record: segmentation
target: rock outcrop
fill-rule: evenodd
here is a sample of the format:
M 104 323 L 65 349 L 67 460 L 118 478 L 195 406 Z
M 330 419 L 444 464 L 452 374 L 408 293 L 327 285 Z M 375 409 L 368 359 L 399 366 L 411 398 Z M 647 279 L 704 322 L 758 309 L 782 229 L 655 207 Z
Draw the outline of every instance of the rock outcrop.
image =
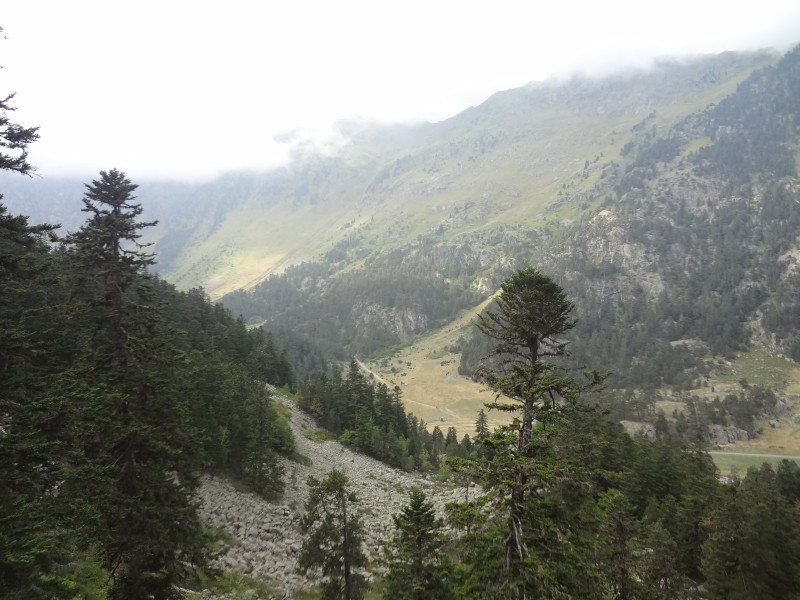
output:
M 712 445 L 723 445 L 732 444 L 741 441 L 749 441 L 749 436 L 748 432 L 735 426 L 713 425 L 709 425 L 708 430 L 708 439 Z

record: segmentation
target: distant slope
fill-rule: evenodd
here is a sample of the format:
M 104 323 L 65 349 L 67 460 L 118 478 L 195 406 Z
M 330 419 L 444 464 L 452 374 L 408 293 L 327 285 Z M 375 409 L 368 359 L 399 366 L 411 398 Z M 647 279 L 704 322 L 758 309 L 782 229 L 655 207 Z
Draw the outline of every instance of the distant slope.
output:
M 193 185 L 141 182 L 139 196 L 149 216 L 161 222 L 154 236 L 161 274 L 184 289 L 201 285 L 215 298 L 236 289 L 251 287 L 263 279 L 301 261 L 318 260 L 336 244 L 358 236 L 361 259 L 407 246 L 421 235 L 438 230 L 447 239 L 476 244 L 476 234 L 508 227 L 542 228 L 546 224 L 574 220 L 621 167 L 620 150 L 647 133 L 665 131 L 688 114 L 728 95 L 753 69 L 774 62 L 772 54 L 729 54 L 662 63 L 648 73 L 634 72 L 597 81 L 584 79 L 542 83 L 498 93 L 481 105 L 442 122 L 409 127 L 368 127 L 342 125 L 351 142 L 332 156 L 303 155 L 287 167 L 268 173 L 233 173 L 207 184 Z M 36 219 L 65 221 L 47 207 L 53 197 L 35 180 L 6 189 L 6 203 Z M 59 182 L 78 197 L 82 188 L 78 182 Z
M 350 143 L 333 155 L 300 155 L 290 166 L 270 173 L 235 173 L 203 185 L 143 183 L 138 193 L 148 216 L 161 222 L 154 236 L 161 274 L 182 287 L 202 286 L 252 323 L 265 323 L 294 340 L 295 360 L 306 359 L 309 347 L 321 348 L 329 358 L 367 357 L 386 348 L 406 344 L 446 324 L 493 292 L 507 272 L 532 262 L 561 281 L 579 304 L 578 347 L 589 365 L 615 369 L 618 385 L 682 385 L 704 373 L 703 353 L 726 355 L 746 347 L 754 337 L 790 356 L 799 356 L 800 279 L 793 262 L 797 254 L 797 50 L 780 60 L 771 54 L 728 54 L 662 63 L 648 72 L 633 72 L 601 80 L 576 79 L 536 84 L 496 94 L 484 103 L 440 123 L 406 127 L 349 127 Z M 36 179 L 28 190 L 8 189 L 9 203 L 14 209 L 43 194 Z M 464 347 L 464 372 L 481 350 Z
M 409 245 L 420 236 L 438 230 L 448 241 L 461 238 L 474 245 L 476 233 L 521 225 L 540 229 L 548 221 L 557 223 L 577 217 L 583 205 L 618 167 L 620 152 L 631 140 L 653 130 L 666 130 L 679 119 L 728 95 L 754 68 L 775 61 L 771 55 L 744 56 L 734 54 L 702 58 L 689 64 L 665 63 L 650 73 L 625 75 L 598 82 L 578 79 L 560 84 L 541 84 L 497 94 L 481 105 L 443 122 L 419 126 L 352 130 L 351 143 L 334 156 L 304 156 L 285 169 L 270 174 L 230 176 L 207 195 L 214 211 L 199 211 L 192 233 L 163 269 L 165 276 L 184 286 L 202 284 L 215 298 L 237 288 L 250 287 L 270 274 L 305 260 L 318 260 L 337 243 L 358 236 L 361 260 Z M 159 245 L 164 245 L 176 232 L 166 220 Z M 647 132 L 631 129 L 646 121 Z

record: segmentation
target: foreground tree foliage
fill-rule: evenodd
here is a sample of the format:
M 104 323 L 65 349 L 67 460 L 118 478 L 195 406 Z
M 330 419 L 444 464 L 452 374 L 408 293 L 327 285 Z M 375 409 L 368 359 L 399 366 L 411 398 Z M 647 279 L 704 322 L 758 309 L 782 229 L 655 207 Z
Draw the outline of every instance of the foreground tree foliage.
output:
M 478 375 L 496 392 L 497 400 L 488 407 L 518 414 L 510 425 L 485 438 L 482 443 L 494 450 L 491 456 L 460 464 L 483 480 L 507 512 L 507 531 L 503 539 L 504 548 L 503 571 L 497 583 L 508 597 L 525 598 L 535 590 L 546 593 L 536 580 L 547 579 L 547 575 L 537 572 L 534 545 L 549 543 L 545 540 L 550 534 L 541 531 L 541 523 L 533 529 L 543 534 L 538 541 L 526 523 L 531 515 L 531 504 L 540 498 L 543 490 L 556 484 L 563 466 L 555 462 L 549 441 L 559 424 L 577 410 L 576 401 L 581 390 L 602 383 L 602 377 L 595 373 L 588 374 L 588 381 L 581 385 L 554 360 L 566 356 L 566 344 L 558 338 L 575 325 L 570 315 L 573 305 L 560 287 L 551 278 L 529 267 L 514 274 L 504 281 L 494 307 L 479 316 L 477 328 L 495 343 L 492 358 Z M 540 431 L 534 436 L 534 421 Z
M 113 579 L 112 598 L 171 598 L 181 564 L 201 560 L 202 530 L 192 498 L 197 485 L 199 446 L 191 424 L 188 400 L 171 376 L 180 368 L 180 359 L 150 279 L 144 275 L 155 259 L 138 242 L 142 229 L 153 224 L 138 221 L 143 208 L 134 202 L 135 185 L 114 169 L 88 185 L 83 204 L 90 217 L 83 229 L 68 238 L 66 262 L 77 287 L 68 305 L 82 332 L 75 341 L 75 359 L 69 369 L 57 377 L 58 387 L 71 408 L 62 435 L 69 440 L 71 456 L 61 492 L 76 503 L 86 502 L 96 524 L 92 533 L 103 549 L 104 565 Z
M 29 226 L 25 217 L 11 217 L 0 205 L 0 385 L 0 595 L 4 598 L 179 598 L 179 583 L 189 569 L 203 566 L 206 544 L 193 497 L 202 473 L 209 470 L 232 475 L 265 497 L 279 496 L 283 485 L 276 455 L 292 453 L 293 441 L 288 426 L 273 406 L 264 382 L 291 386 L 292 373 L 271 338 L 262 332 L 250 332 L 219 305 L 213 306 L 201 291 L 179 292 L 146 272 L 155 258 L 137 241 L 147 223 L 140 220 L 142 209 L 132 198 L 136 186 L 122 173 L 112 169 L 87 186 L 84 204 L 90 218 L 82 229 L 66 238 L 60 248 L 52 249 L 52 226 Z
M 361 600 L 367 591 L 367 582 L 362 570 L 366 564 L 366 557 L 363 552 L 363 525 L 356 505 L 358 500 L 355 494 L 348 486 L 348 479 L 341 471 L 333 470 L 322 480 L 309 477 L 309 497 L 305 506 L 305 513 L 300 523 L 300 530 L 306 537 L 303 543 L 298 562 L 301 573 L 318 572 L 323 576 L 322 593 L 323 600 Z
M 7 209 L 0 201 L 0 597 L 12 599 L 57 597 L 67 593 L 65 586 L 52 575 L 59 560 L 69 555 L 71 549 L 67 536 L 60 533 L 55 499 L 47 493 L 59 482 L 58 469 L 52 458 L 61 448 L 46 433 L 47 411 L 40 409 L 37 399 L 45 392 L 48 372 L 47 329 L 56 323 L 53 311 L 41 305 L 42 288 L 52 283 L 53 275 L 48 246 L 54 226 L 30 226 L 26 216 L 9 214 Z M 35 168 L 27 161 L 28 145 L 38 139 L 37 128 L 27 128 L 14 122 L 11 116 L 13 93 L 0 100 L 0 169 L 26 175 L 31 174 Z

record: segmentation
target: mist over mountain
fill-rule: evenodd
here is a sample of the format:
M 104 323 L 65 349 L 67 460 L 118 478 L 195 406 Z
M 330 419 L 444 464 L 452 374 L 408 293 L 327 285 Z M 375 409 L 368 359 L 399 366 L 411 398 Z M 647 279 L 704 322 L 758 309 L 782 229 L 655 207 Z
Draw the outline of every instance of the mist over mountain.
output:
M 632 71 L 601 79 L 580 78 L 538 83 L 496 94 L 480 105 L 439 123 L 412 126 L 342 125 L 349 142 L 334 153 L 300 153 L 289 166 L 267 173 L 234 172 L 207 184 L 143 182 L 137 193 L 148 218 L 160 221 L 152 237 L 160 275 L 184 288 L 199 286 L 251 321 L 308 341 L 339 361 L 409 342 L 486 298 L 513 268 L 531 263 L 556 276 L 578 300 L 580 348 L 617 372 L 621 386 L 674 384 L 703 372 L 698 357 L 704 352 L 727 355 L 758 339 L 796 359 L 800 352 L 791 316 L 796 240 L 796 50 L 781 58 L 769 53 L 731 54 L 662 61 L 648 71 Z M 7 187 L 6 198 L 13 210 L 27 209 L 36 221 L 63 222 L 81 186 L 77 182 L 36 180 Z M 659 366 L 646 377 L 640 363 Z M 465 348 L 463 370 L 468 372 L 471 353 Z

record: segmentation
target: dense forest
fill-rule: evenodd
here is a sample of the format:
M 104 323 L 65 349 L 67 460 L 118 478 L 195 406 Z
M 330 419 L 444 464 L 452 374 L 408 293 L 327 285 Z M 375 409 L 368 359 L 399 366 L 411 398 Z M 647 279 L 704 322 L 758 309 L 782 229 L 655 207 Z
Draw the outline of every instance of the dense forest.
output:
M 0 595 L 4 598 L 175 598 L 177 584 L 206 560 L 209 540 L 199 519 L 194 494 L 204 472 L 225 473 L 266 498 L 280 496 L 283 484 L 279 456 L 293 453 L 293 438 L 285 420 L 274 406 L 264 384 L 294 385 L 293 369 L 268 333 L 248 330 L 223 307 L 211 304 L 201 291 L 181 292 L 148 272 L 154 258 L 138 240 L 147 223 L 139 219 L 143 208 L 135 202 L 135 185 L 120 171 L 110 170 L 86 186 L 83 202 L 88 219 L 78 231 L 58 239 L 49 225 L 30 226 L 25 216 L 13 216 L 0 204 L 0 426 Z M 22 128 L 9 121 L 9 97 L 3 103 L 2 146 L 23 151 L 0 155 L 0 168 L 26 174 L 32 170 L 24 150 L 37 136 L 35 128 Z
M 357 252 L 344 242 L 328 252 L 323 263 L 306 263 L 290 267 L 281 275 L 273 275 L 250 292 L 238 291 L 224 297 L 224 304 L 237 314 L 249 315 L 248 320 L 258 323 L 265 321 L 280 337 L 291 353 L 292 340 L 305 340 L 322 354 L 334 360 L 346 361 L 353 355 L 368 355 L 385 348 L 408 342 L 418 335 L 445 324 L 461 310 L 475 305 L 481 297 L 468 286 L 466 275 L 471 271 L 460 254 L 437 260 L 438 249 L 421 241 L 413 253 L 395 252 L 367 262 L 362 269 L 337 274 L 349 252 Z
M 421 599 L 597 598 L 652 599 L 701 598 L 795 598 L 800 581 L 800 466 L 789 460 L 752 469 L 743 477 L 721 482 L 712 460 L 696 439 L 686 444 L 674 430 L 665 430 L 658 440 L 629 436 L 596 405 L 595 393 L 605 377 L 597 372 L 578 374 L 563 361 L 567 347 L 562 335 L 574 327 L 573 304 L 551 278 L 529 268 L 506 279 L 495 307 L 482 315 L 478 328 L 490 340 L 495 361 L 479 375 L 498 395 L 491 408 L 515 414 L 512 424 L 489 431 L 483 413 L 477 418 L 474 439 L 468 447 L 455 441 L 444 444 L 444 462 L 468 486 L 477 484 L 470 499 L 449 504 L 440 516 L 420 488 L 411 491 L 407 505 L 394 517 L 395 535 L 384 543 L 384 559 L 371 597 Z M 322 576 L 322 598 L 364 598 L 369 588 L 358 499 L 344 474 L 333 470 L 325 480 L 313 479 L 302 527 L 306 535 L 299 568 Z M 381 384 L 368 390 L 355 362 L 346 377 L 334 372 L 332 384 L 314 387 L 313 396 L 304 400 L 324 424 L 344 431 L 343 437 L 368 452 L 380 453 L 365 434 L 370 427 L 403 428 L 403 415 Z M 384 417 L 374 424 L 367 397 Z M 399 459 L 404 440 L 397 436 Z

